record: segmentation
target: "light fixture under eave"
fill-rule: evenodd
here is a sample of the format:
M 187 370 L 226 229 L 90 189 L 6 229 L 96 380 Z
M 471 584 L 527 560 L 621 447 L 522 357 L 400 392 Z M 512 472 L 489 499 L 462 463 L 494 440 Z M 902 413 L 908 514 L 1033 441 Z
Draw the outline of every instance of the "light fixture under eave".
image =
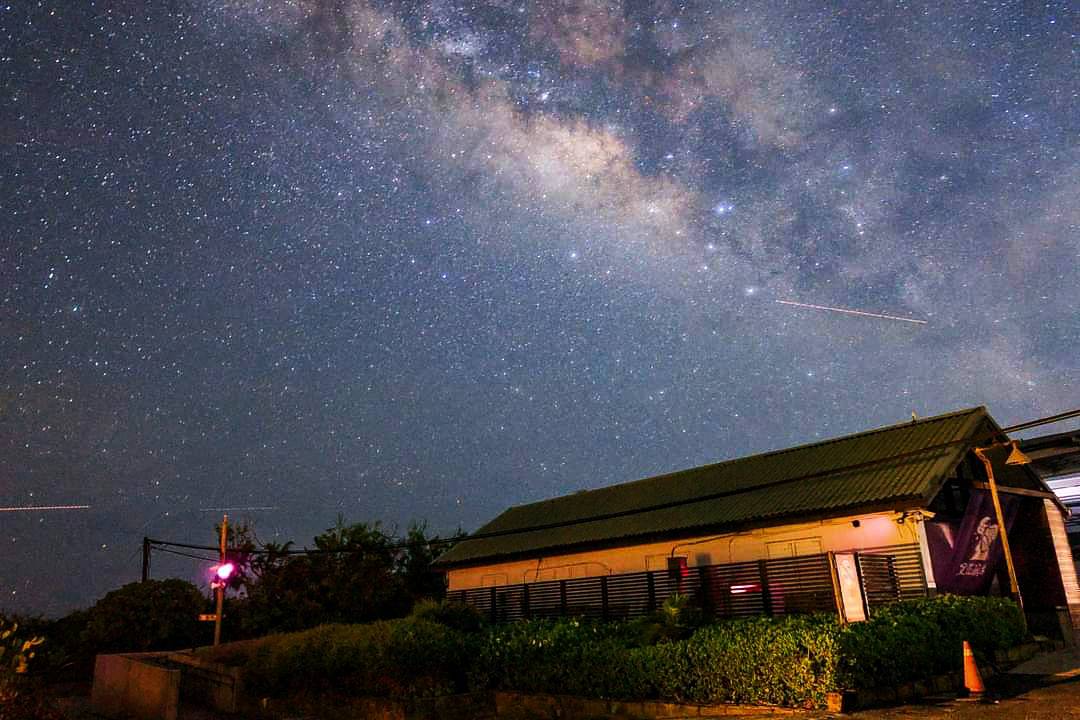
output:
M 1019 448 L 1017 441 L 1013 440 L 1011 444 L 1011 450 L 1005 462 L 1006 465 L 1023 465 L 1032 464 L 1032 459 L 1022 452 Z

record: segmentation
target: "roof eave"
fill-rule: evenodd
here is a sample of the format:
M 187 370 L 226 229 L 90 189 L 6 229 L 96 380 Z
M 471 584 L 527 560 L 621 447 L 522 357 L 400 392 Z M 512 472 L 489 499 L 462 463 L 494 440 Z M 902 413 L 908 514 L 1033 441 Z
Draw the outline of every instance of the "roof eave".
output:
M 723 535 L 775 526 L 780 521 L 804 520 L 809 521 L 835 519 L 858 514 L 924 509 L 929 505 L 922 495 L 909 495 L 817 512 L 807 513 L 794 512 L 774 515 L 750 521 L 720 525 L 704 525 L 667 531 L 623 535 L 599 540 L 564 544 L 506 553 L 499 553 L 454 561 L 437 560 L 431 565 L 435 570 L 448 571 L 547 556 L 672 540 L 682 540 L 715 534 Z

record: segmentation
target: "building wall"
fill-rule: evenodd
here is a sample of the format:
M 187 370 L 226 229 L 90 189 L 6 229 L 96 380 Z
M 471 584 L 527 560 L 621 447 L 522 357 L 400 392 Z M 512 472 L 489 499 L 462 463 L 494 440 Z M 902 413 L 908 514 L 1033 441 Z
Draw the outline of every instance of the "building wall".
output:
M 1065 518 L 1058 506 L 1048 499 L 1044 499 L 1043 503 L 1050 530 L 1054 551 L 1056 563 L 1060 572 L 1064 589 L 1066 605 L 1075 631 L 1080 632 L 1080 584 L 1077 577 L 1076 567 L 1071 551 L 1065 529 Z
M 564 554 L 450 570 L 448 574 L 449 591 L 481 587 L 662 569 L 672 554 L 685 556 L 690 566 L 730 563 L 833 551 L 916 543 L 920 541 L 916 522 L 897 523 L 897 513 L 875 513 L 804 523 L 782 525 L 745 532 L 693 537 L 682 540 Z

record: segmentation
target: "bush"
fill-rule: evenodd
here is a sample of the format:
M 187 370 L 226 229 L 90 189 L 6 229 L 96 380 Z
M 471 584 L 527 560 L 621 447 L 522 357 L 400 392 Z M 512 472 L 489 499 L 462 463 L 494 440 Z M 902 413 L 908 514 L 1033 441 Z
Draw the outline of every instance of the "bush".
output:
M 537 620 L 495 628 L 483 640 L 471 678 L 473 689 L 493 688 L 529 692 L 555 692 L 615 699 L 657 699 L 706 703 L 735 702 L 795 705 L 824 705 L 825 694 L 835 686 L 838 626 L 832 619 L 795 617 L 775 620 L 766 618 L 730 621 L 702 627 L 686 640 L 636 646 L 641 635 L 637 624 L 619 625 L 573 620 Z
M 841 627 L 832 615 L 732 620 L 703 626 L 683 641 L 672 631 L 656 632 L 656 619 L 619 625 L 573 620 L 534 620 L 493 628 L 480 638 L 476 662 L 470 676 L 473 689 L 489 688 L 532 692 L 565 693 L 613 699 L 653 699 L 702 703 L 741 703 L 823 707 L 828 692 L 842 688 L 856 689 L 923 679 L 961 669 L 961 640 L 968 639 L 979 655 L 1010 647 L 1023 640 L 1023 620 L 1015 603 L 999 598 L 945 596 L 937 598 L 904 602 L 878 609 L 869 621 Z
M 476 633 L 485 625 L 485 619 L 482 613 L 474 607 L 463 602 L 425 599 L 419 601 L 413 606 L 411 617 L 428 620 L 464 632 Z
M 46 639 L 24 627 L 16 620 L 0 616 L 0 720 L 54 720 L 62 717 L 42 691 L 39 683 L 28 675 L 37 664 L 37 655 Z
M 843 688 L 856 689 L 921 679 L 960 668 L 960 641 L 967 638 L 982 654 L 1009 647 L 1023 639 L 1023 626 L 1018 608 L 1007 599 L 947 597 L 910 601 L 878 609 L 870 621 L 841 627 L 832 615 L 732 620 L 701 626 L 695 631 L 675 620 L 660 622 L 664 632 L 641 632 L 658 622 L 604 623 L 572 618 L 536 619 L 495 626 L 481 625 L 474 611 L 449 603 L 421 603 L 410 618 L 359 625 L 327 625 L 307 631 L 263 638 L 246 647 L 245 679 L 257 693 L 280 696 L 295 691 L 346 692 L 360 696 L 412 697 L 494 689 L 626 700 L 656 699 L 676 702 L 769 704 L 800 707 L 823 707 L 828 692 Z
M 945 595 L 940 597 L 901 602 L 878 609 L 867 622 L 849 625 L 842 636 L 840 682 L 847 688 L 865 688 L 889 682 L 907 682 L 962 670 L 962 642 L 968 639 L 979 661 L 987 662 L 994 651 L 1010 648 L 1025 639 L 1022 612 L 1010 599 Z
M 198 620 L 198 615 L 205 610 L 207 601 L 193 584 L 175 579 L 131 583 L 109 593 L 90 609 L 82 637 L 83 645 L 92 653 L 105 653 L 181 649 L 203 644 L 207 640 L 205 627 Z
M 777 619 L 757 618 L 719 623 L 701 629 L 679 647 L 654 646 L 653 651 L 660 661 L 657 673 L 659 697 L 701 703 L 719 703 L 726 702 L 796 706 L 823 706 L 827 692 L 835 688 L 836 679 L 839 626 L 831 616 L 794 616 Z
M 652 614 L 630 621 L 630 625 L 637 637 L 638 643 L 644 645 L 683 640 L 691 636 L 698 628 L 707 623 L 708 619 L 701 610 L 690 602 L 690 596 L 675 592 Z
M 19 622 L 0 616 L 0 704 L 15 697 L 18 693 L 20 682 L 29 671 L 31 662 L 37 653 L 37 649 L 44 641 L 43 637 L 21 631 Z
M 614 623 L 592 622 L 574 618 L 559 619 L 536 619 L 492 627 L 480 636 L 470 677 L 470 686 L 475 690 L 500 689 L 530 692 L 562 693 L 598 697 L 640 697 L 648 680 L 636 672 L 629 657 L 634 637 L 627 626 Z
M 466 636 L 453 628 L 422 618 L 411 618 L 356 625 L 332 624 L 297 633 L 266 637 L 256 645 L 244 666 L 245 680 L 255 692 L 273 697 L 296 691 L 340 691 L 345 687 L 350 695 L 408 697 L 443 695 L 464 690 L 467 657 Z

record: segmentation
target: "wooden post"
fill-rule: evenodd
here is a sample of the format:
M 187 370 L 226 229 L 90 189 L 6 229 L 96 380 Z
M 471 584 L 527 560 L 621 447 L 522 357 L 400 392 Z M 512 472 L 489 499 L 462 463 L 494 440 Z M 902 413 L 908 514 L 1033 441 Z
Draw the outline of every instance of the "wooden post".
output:
M 142 544 L 142 564 L 141 581 L 145 582 L 149 579 L 151 548 L 150 540 L 148 537 L 144 536 Z
M 608 577 L 603 575 L 600 577 L 601 591 L 601 613 L 602 619 L 607 620 L 609 616 L 608 605 Z
M 1011 594 L 1023 613 L 1023 602 L 1019 586 L 1008 536 L 1005 519 L 1003 515 L 991 460 L 984 453 L 985 448 L 976 447 L 972 450 L 984 466 L 987 476 L 992 501 L 999 530 L 1003 553 L 1007 568 Z
M 567 599 L 566 580 L 560 580 L 560 607 L 561 615 L 564 617 L 568 615 L 568 606 Z
M 839 621 L 842 625 L 846 624 L 846 620 L 844 612 L 842 592 L 839 580 L 835 557 L 833 550 L 826 553 L 829 566 L 830 577 L 832 582 L 833 596 L 835 607 Z
M 769 615 L 773 615 L 772 599 L 768 583 L 767 560 L 759 560 L 758 565 L 761 589 L 761 595 L 765 614 Z
M 220 643 L 224 593 L 224 582 L 219 581 L 219 585 L 216 591 L 216 613 L 214 629 L 214 636 L 213 645 L 217 647 Z M 226 561 L 227 525 L 227 515 L 224 515 L 221 526 L 220 541 L 220 558 L 219 562 L 222 566 Z
M 707 566 L 698 566 L 699 580 L 699 584 L 702 610 L 708 614 L 712 615 L 712 603 L 710 581 Z

